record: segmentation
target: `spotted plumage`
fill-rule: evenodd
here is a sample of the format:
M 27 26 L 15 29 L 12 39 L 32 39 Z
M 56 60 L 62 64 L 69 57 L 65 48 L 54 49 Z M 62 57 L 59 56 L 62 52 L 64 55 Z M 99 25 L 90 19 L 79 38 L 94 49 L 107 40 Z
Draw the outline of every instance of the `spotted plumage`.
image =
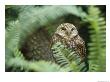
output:
M 64 44 L 66 46 L 72 49 L 75 49 L 76 53 L 78 54 L 82 61 L 86 58 L 86 51 L 85 44 L 84 40 L 80 37 L 76 28 L 73 24 L 68 23 L 64 23 L 60 25 L 59 25 L 55 33 L 54 34 L 52 40 L 54 41 L 52 43 L 60 42 Z

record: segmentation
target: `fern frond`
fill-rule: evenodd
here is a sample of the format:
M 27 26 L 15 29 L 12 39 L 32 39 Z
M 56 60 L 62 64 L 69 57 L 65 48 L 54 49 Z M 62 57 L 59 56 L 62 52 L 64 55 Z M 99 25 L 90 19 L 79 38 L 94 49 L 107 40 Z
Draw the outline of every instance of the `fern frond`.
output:
M 58 65 L 50 61 L 46 61 L 42 60 L 38 61 L 27 61 L 24 57 L 20 50 L 19 51 L 16 47 L 13 52 L 13 56 L 12 57 L 8 57 L 8 56 L 7 54 L 5 63 L 6 67 L 6 70 L 11 69 L 8 71 L 18 71 L 16 72 L 21 71 L 28 71 L 43 72 L 55 72 L 60 71 L 61 72 L 65 72 L 69 71 L 69 69 L 61 67 Z
M 31 71 L 38 72 L 59 72 L 57 71 L 62 72 L 67 72 L 68 70 L 68 69 L 60 67 L 60 66 L 51 62 L 43 61 L 29 61 L 19 58 L 21 57 L 15 57 L 17 58 L 12 58 L 7 61 L 6 59 L 6 65 L 8 68 L 6 69 L 11 69 L 13 71 L 29 71 L 33 72 Z
M 90 23 L 90 28 L 89 26 L 90 30 L 90 35 L 91 41 L 92 42 L 88 43 L 90 55 L 89 53 L 89 60 L 90 58 L 89 62 L 90 66 L 89 65 L 90 69 L 89 71 L 105 71 L 106 67 L 105 69 L 106 65 L 105 50 L 106 36 L 105 19 L 99 15 L 101 14 L 100 10 L 96 7 L 92 6 L 90 6 L 88 10 L 88 16 L 86 18 L 89 23 Z
M 6 47 L 7 47 L 13 50 L 13 48 L 18 47 L 19 47 L 19 45 L 20 33 L 19 34 L 20 28 L 19 21 L 13 21 L 9 23 L 9 27 L 5 29 L 7 30 L 5 30 L 6 35 L 5 39 Z
M 79 64 L 81 60 L 79 56 L 80 55 L 76 55 L 78 54 L 73 50 L 75 49 L 72 50 L 66 47 L 62 44 L 59 42 L 55 43 L 52 47 L 53 53 L 54 59 L 55 57 L 56 63 L 57 63 L 61 66 L 67 68 L 71 69 L 69 70 L 71 71 L 75 71 L 73 72 L 77 71 L 81 71 L 82 68 L 85 67 L 85 63 L 81 63 L 79 66 Z M 84 71 L 83 69 L 82 71 Z

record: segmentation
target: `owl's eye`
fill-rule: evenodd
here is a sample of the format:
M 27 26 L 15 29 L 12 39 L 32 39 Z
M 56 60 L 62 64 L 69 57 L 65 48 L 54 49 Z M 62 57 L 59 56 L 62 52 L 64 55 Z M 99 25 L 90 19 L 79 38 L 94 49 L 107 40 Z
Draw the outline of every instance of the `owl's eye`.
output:
M 73 28 L 70 30 L 73 31 L 75 29 Z
M 64 28 L 60 28 L 65 31 L 67 29 L 63 27 Z

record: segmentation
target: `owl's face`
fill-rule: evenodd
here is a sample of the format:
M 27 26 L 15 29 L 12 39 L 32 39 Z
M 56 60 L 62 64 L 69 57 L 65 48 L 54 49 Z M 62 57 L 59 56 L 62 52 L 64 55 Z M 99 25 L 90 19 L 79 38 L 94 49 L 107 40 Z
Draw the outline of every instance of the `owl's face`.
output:
M 73 38 L 78 35 L 78 32 L 76 28 L 73 24 L 68 23 L 64 23 L 60 25 L 58 26 L 60 27 L 58 27 L 56 32 L 54 33 L 66 39 L 70 39 Z

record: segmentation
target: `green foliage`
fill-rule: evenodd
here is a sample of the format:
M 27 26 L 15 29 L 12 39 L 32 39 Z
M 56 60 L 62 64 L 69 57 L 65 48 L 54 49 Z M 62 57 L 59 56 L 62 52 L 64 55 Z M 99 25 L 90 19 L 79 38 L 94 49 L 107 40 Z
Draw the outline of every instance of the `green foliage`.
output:
M 5 19 L 6 17 L 5 22 L 6 28 L 8 26 L 9 22 L 17 19 L 19 11 L 17 11 L 19 10 L 14 7 L 16 6 L 12 6 L 6 5 L 5 10 L 5 12 L 8 14 L 5 14 Z
M 36 72 L 43 71 L 67 71 L 86 71 L 84 70 L 86 69 L 80 70 L 84 67 L 85 68 L 85 63 L 83 63 L 80 65 L 77 64 L 80 62 L 80 58 L 78 57 L 77 56 L 75 52 L 70 50 L 70 49 L 65 48 L 62 44 L 58 43 L 54 45 L 53 46 L 52 48 L 54 49 L 53 54 L 56 60 L 56 62 L 50 61 L 46 61 L 42 60 L 38 61 L 34 60 L 28 60 L 24 57 L 24 53 L 22 53 L 21 49 L 23 45 L 29 36 L 30 35 L 34 32 L 40 28 L 47 29 L 47 31 L 51 36 L 60 22 L 59 21 L 65 22 L 64 20 L 65 16 L 70 15 L 70 14 L 74 16 L 78 17 L 82 19 L 81 22 L 83 21 L 85 24 L 85 22 L 90 24 L 89 30 L 90 36 L 91 41 L 88 44 L 87 42 L 88 46 L 89 54 L 88 52 L 89 69 L 90 67 L 89 71 L 105 71 L 106 64 L 105 61 L 105 20 L 101 15 L 100 16 L 101 12 L 98 8 L 99 7 L 89 6 L 88 7 L 88 14 L 81 9 L 83 8 L 76 6 L 24 6 L 8 6 L 10 5 L 6 6 L 6 11 L 7 9 L 11 12 L 14 11 L 13 14 L 17 14 L 16 17 L 16 19 L 10 18 L 14 16 L 13 15 L 9 15 L 9 17 L 7 17 L 6 18 L 6 24 L 5 34 L 6 32 L 5 41 L 5 45 L 6 43 L 5 50 L 6 54 L 5 55 L 6 60 L 5 63 L 6 67 L 6 71 L 38 71 Z M 7 16 L 8 16 L 9 12 L 8 14 L 6 13 Z
M 9 47 L 12 51 L 13 49 L 14 48 L 19 46 L 20 32 L 19 34 L 20 29 L 18 28 L 20 28 L 19 21 L 13 21 L 11 23 L 10 21 L 8 28 L 7 26 L 6 30 L 5 34 L 6 32 L 6 38 L 5 36 L 6 41 L 5 42 L 7 47 Z
M 9 58 L 11 57 L 7 58 L 6 59 L 6 70 L 9 71 L 7 70 L 18 71 L 30 71 L 45 72 L 53 72 L 51 71 L 55 72 L 60 71 L 60 72 L 69 71 L 69 69 L 67 68 L 60 67 L 60 66 L 50 61 L 51 62 L 42 61 L 44 60 L 38 61 L 28 61 L 24 58 L 22 53 L 20 53 L 22 52 L 17 49 L 14 49 L 13 53 L 13 57 Z
M 7 61 L 6 59 L 6 66 L 9 68 L 6 70 L 11 69 L 13 71 L 27 71 L 36 72 L 34 71 L 39 72 L 59 72 L 57 71 L 62 72 L 66 72 L 70 70 L 66 68 L 61 68 L 60 66 L 56 64 L 51 62 L 41 61 L 27 61 L 18 57 L 14 57 L 16 58 L 12 58 Z
M 88 14 L 86 18 L 86 22 L 87 20 L 90 24 L 90 28 L 89 26 L 90 32 L 89 30 L 91 40 L 92 41 L 88 43 L 89 49 L 89 53 L 90 51 L 89 55 L 89 59 L 90 69 L 89 71 L 105 71 L 106 67 L 106 62 L 105 51 L 106 47 L 105 49 L 106 37 L 106 33 L 105 26 L 106 28 L 105 24 L 105 20 L 102 16 L 101 18 L 101 12 L 97 7 L 91 6 L 90 6 L 88 10 Z
M 66 47 L 62 44 L 59 42 L 58 42 L 52 46 L 53 54 L 54 58 L 55 58 L 57 63 L 61 66 L 67 68 L 71 69 L 70 70 L 70 71 L 74 71 L 74 72 L 79 71 L 83 71 L 85 70 L 81 70 L 84 66 L 85 68 L 85 63 L 84 62 L 80 64 L 81 60 L 77 53 L 76 53 L 74 49 L 72 49 L 72 50 Z

